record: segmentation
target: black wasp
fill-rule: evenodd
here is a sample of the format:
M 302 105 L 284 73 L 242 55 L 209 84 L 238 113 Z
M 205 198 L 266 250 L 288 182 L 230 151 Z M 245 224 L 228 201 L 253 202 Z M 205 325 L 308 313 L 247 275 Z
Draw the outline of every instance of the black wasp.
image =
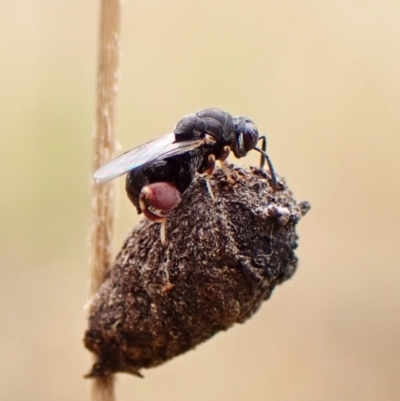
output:
M 96 171 L 94 175 L 98 183 L 106 182 L 126 173 L 126 190 L 129 198 L 137 209 L 138 213 L 143 213 L 151 221 L 163 222 L 167 214 L 180 203 L 182 195 L 189 186 L 197 173 L 206 174 L 206 182 L 210 195 L 214 199 L 208 180 L 211 176 L 215 167 L 216 159 L 224 163 L 231 150 L 237 158 L 243 157 L 253 148 L 262 154 L 261 168 L 267 160 L 271 178 L 271 185 L 275 191 L 277 182 L 273 167 L 266 152 L 266 137 L 260 137 L 254 122 L 246 117 L 233 117 L 229 114 L 216 108 L 209 108 L 184 117 L 176 126 L 173 132 L 162 137 L 139 146 L 124 153 Z M 263 141 L 261 149 L 256 146 L 259 140 Z

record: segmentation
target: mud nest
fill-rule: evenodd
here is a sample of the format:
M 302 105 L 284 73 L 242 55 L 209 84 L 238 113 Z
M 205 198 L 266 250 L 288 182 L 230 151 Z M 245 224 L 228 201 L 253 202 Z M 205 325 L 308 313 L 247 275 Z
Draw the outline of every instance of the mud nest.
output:
M 87 377 L 103 376 L 115 372 L 126 372 L 141 376 L 139 369 L 153 367 L 193 348 L 221 330 L 226 330 L 235 323 L 242 323 L 258 309 L 263 301 L 268 299 L 276 285 L 290 278 L 296 270 L 297 262 L 294 250 L 297 246 L 296 225 L 309 208 L 308 202 L 297 202 L 284 181 L 280 178 L 276 192 L 272 190 L 269 177 L 265 171 L 256 168 L 246 169 L 229 166 L 226 172 L 217 168 L 211 180 L 211 185 L 216 201 L 212 200 L 207 191 L 204 178 L 198 175 L 184 195 L 181 204 L 169 215 L 166 226 L 166 243 L 163 247 L 160 240 L 160 224 L 141 221 L 126 240 L 103 284 L 92 302 L 89 319 L 89 326 L 84 339 L 85 346 L 98 357 Z

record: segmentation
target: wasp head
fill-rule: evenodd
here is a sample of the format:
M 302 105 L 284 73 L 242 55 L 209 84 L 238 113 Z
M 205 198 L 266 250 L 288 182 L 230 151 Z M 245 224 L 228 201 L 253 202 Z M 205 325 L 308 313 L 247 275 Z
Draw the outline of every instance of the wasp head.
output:
M 244 157 L 250 150 L 254 149 L 257 144 L 259 137 L 258 130 L 253 121 L 246 117 L 235 117 L 234 122 L 236 130 L 235 135 L 236 137 L 232 147 L 232 150 L 236 158 Z

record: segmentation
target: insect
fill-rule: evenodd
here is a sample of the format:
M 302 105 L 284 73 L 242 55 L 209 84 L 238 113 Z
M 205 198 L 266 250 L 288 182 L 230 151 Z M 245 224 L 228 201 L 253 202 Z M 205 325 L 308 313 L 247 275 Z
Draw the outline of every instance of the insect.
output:
M 210 196 L 215 199 L 209 183 L 217 159 L 223 164 L 231 151 L 238 158 L 244 157 L 250 150 L 255 150 L 261 153 L 261 168 L 263 168 L 266 160 L 269 168 L 271 185 L 274 191 L 277 187 L 277 181 L 272 164 L 266 152 L 266 139 L 264 135 L 260 137 L 257 128 L 251 119 L 244 117 L 233 117 L 228 113 L 215 108 L 208 108 L 189 115 L 179 121 L 173 132 L 162 137 L 139 146 L 124 153 L 96 171 L 94 177 L 99 184 L 108 181 L 127 173 L 126 184 L 126 189 L 128 197 L 137 209 L 138 213 L 143 213 L 149 220 L 161 222 L 165 221 L 166 215 L 180 203 L 182 195 L 189 186 L 197 173 L 206 174 L 206 182 Z M 262 144 L 260 149 L 257 145 L 260 140 Z

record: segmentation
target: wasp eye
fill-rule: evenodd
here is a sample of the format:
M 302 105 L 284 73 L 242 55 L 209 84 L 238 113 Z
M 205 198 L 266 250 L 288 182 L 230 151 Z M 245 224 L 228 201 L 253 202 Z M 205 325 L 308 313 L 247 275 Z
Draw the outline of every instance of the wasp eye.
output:
M 247 152 L 251 150 L 256 146 L 258 139 L 258 131 L 255 125 L 251 122 L 247 122 L 244 124 L 243 131 L 243 143 L 245 151 Z
M 236 157 L 239 158 L 244 157 L 250 150 L 254 149 L 258 141 L 258 131 L 255 125 L 251 120 L 246 117 L 237 117 L 234 119 L 236 131 L 236 141 L 232 145 L 232 149 Z

